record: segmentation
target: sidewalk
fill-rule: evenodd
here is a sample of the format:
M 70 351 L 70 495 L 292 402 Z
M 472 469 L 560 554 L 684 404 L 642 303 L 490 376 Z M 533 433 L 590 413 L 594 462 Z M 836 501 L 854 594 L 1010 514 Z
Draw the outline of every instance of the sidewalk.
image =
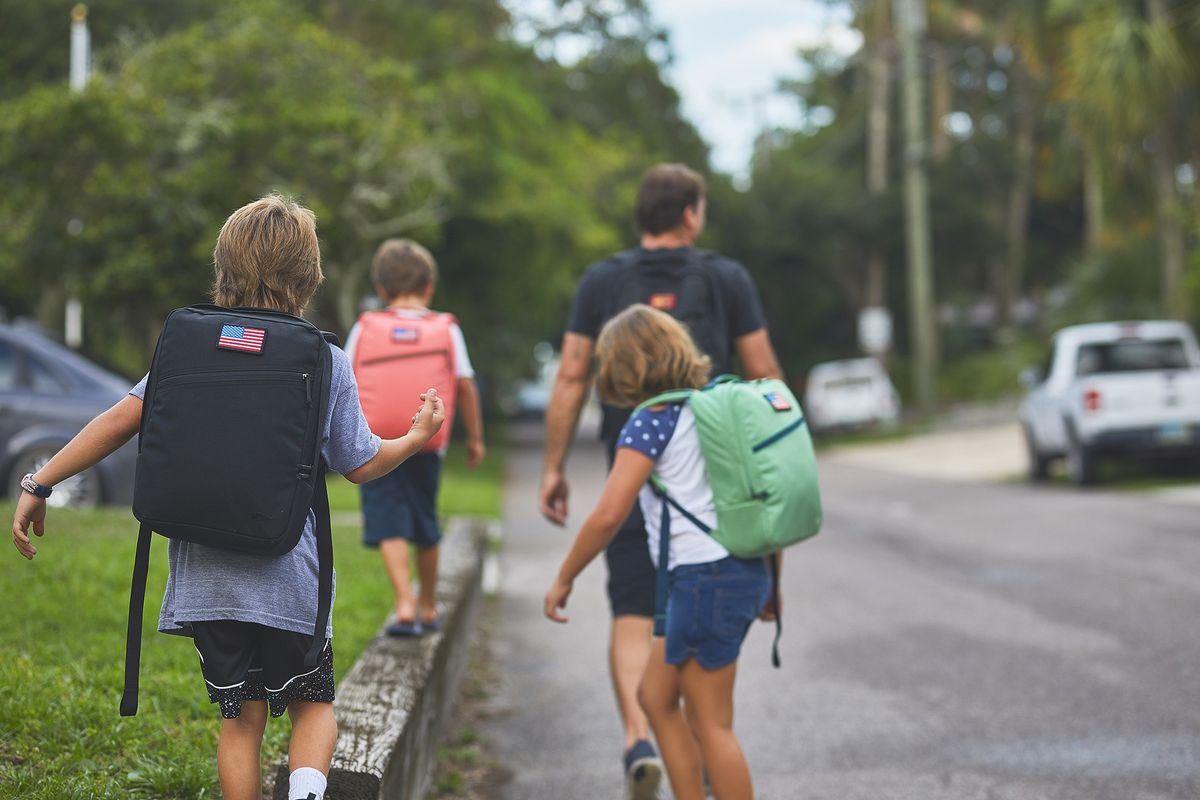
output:
M 570 524 L 564 531 L 546 522 L 536 510 L 541 464 L 540 442 L 530 441 L 531 429 L 520 429 L 527 441 L 510 447 L 503 522 L 505 541 L 501 559 L 500 630 L 493 641 L 502 683 L 492 703 L 495 717 L 486 730 L 493 751 L 514 777 L 494 796 L 506 800 L 558 800 L 562 798 L 621 798 L 621 732 L 609 685 L 607 665 L 607 634 L 609 619 L 604 597 L 605 565 L 593 564 L 577 582 L 566 611 L 571 621 L 561 627 L 544 619 L 541 601 L 575 530 L 597 498 L 603 478 L 602 452 L 588 441 L 574 449 L 567 473 L 571 481 Z
M 964 428 L 921 434 L 900 440 L 835 447 L 821 455 L 822 463 L 844 464 L 917 477 L 963 482 L 1001 482 L 1025 475 L 1027 470 L 1027 457 L 1019 424 L 1014 421 L 982 427 Z

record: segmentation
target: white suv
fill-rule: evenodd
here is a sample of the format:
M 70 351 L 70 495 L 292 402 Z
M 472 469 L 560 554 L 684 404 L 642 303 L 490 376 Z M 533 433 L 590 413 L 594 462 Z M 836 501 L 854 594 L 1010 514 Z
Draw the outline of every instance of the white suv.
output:
M 1021 378 L 1029 392 L 1020 409 L 1020 419 L 1028 446 L 1031 479 L 1045 479 L 1050 461 L 1065 457 L 1070 478 L 1076 484 L 1093 483 L 1095 479 L 1098 458 L 1140 458 L 1165 455 L 1200 454 L 1200 353 L 1192 329 L 1184 323 L 1171 321 L 1094 323 L 1066 328 L 1054 335 L 1051 353 L 1042 371 L 1026 370 Z

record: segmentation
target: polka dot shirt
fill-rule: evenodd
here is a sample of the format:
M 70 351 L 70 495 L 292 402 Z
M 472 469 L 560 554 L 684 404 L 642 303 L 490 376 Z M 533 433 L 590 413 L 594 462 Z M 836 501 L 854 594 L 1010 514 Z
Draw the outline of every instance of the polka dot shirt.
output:
M 675 431 L 679 418 L 682 406 L 677 404 L 672 404 L 659 407 L 644 409 L 633 414 L 622 429 L 618 441 L 618 447 L 632 449 L 656 461 L 662 454 Z

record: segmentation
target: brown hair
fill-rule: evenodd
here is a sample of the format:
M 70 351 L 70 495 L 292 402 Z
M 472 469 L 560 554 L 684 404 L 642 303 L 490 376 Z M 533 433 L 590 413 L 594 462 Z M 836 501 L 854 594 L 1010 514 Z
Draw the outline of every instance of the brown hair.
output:
M 300 315 L 324 278 L 321 268 L 315 216 L 311 211 L 278 194 L 271 194 L 238 209 L 225 222 L 218 236 L 213 255 L 215 277 L 213 289 L 214 303 L 226 307 L 243 306 L 274 309 Z
M 602 328 L 597 341 L 596 356 L 599 363 L 597 385 L 601 398 L 610 405 L 632 407 L 661 392 L 679 388 L 700 388 L 707 382 L 711 364 L 710 359 L 701 353 L 684 325 L 669 315 L 643 304 L 634 304 L 612 319 Z
M 635 220 L 640 232 L 656 235 L 672 230 L 681 224 L 685 209 L 691 207 L 696 208 L 706 192 L 704 177 L 683 164 L 669 163 L 653 166 L 643 176 L 636 200 Z
M 372 281 L 390 300 L 399 296 L 417 294 L 424 291 L 436 282 L 438 272 L 436 262 L 428 250 L 413 240 L 405 239 L 389 239 L 382 243 L 377 250 L 372 263 Z

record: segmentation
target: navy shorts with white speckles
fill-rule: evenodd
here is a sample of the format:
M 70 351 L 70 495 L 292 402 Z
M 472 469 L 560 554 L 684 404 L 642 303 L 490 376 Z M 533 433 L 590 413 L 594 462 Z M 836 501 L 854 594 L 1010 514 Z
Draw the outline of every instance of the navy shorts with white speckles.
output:
M 243 701 L 267 701 L 272 718 L 281 716 L 294 701 L 334 702 L 333 656 L 332 643 L 327 641 L 317 669 L 305 669 L 304 660 L 313 640 L 311 636 L 259 624 L 228 620 L 191 623 L 195 645 L 200 657 L 202 671 L 210 701 L 220 705 L 222 716 L 227 719 L 239 718 Z

